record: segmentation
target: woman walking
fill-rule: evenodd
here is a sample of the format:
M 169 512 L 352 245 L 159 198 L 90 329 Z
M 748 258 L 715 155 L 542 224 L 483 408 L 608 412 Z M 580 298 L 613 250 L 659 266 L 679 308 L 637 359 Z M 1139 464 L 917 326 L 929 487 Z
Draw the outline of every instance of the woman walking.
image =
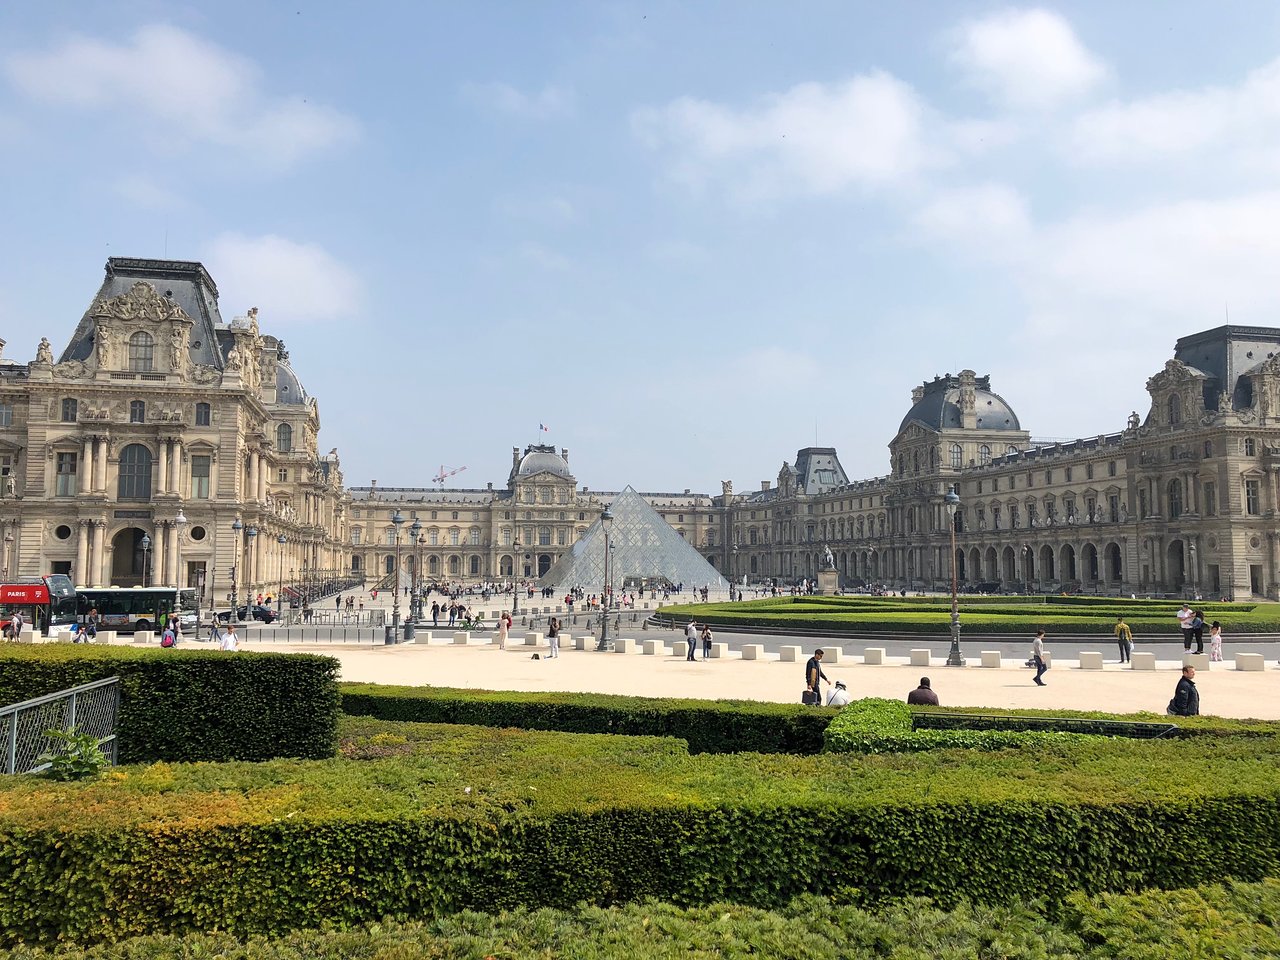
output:
M 554 617 L 550 617 L 548 627 L 548 633 L 549 649 L 548 658 L 559 658 L 559 641 L 560 621 Z
M 509 630 L 512 622 L 509 613 L 505 611 L 500 614 L 498 619 L 497 638 L 497 642 L 500 649 L 505 649 L 505 645 L 509 634 Z

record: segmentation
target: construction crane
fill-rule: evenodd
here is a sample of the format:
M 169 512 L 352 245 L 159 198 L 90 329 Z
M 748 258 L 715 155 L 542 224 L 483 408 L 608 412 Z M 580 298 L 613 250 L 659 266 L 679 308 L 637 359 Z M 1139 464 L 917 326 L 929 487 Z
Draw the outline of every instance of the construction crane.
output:
M 441 465 L 439 473 L 430 479 L 434 482 L 438 483 L 442 489 L 447 479 L 466 470 L 467 466 L 464 465 L 452 470 L 446 470 L 445 466 Z

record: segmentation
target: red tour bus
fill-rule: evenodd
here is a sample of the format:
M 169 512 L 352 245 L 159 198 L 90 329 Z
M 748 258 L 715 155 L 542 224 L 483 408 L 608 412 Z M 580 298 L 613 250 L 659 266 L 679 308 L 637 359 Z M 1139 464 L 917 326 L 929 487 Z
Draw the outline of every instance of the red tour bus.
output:
M 15 612 L 20 612 L 24 621 L 34 629 L 47 630 L 50 626 L 69 625 L 76 621 L 77 596 L 72 582 L 67 575 L 58 574 L 32 578 L 20 578 L 11 582 L 0 584 L 0 629 L 7 630 Z

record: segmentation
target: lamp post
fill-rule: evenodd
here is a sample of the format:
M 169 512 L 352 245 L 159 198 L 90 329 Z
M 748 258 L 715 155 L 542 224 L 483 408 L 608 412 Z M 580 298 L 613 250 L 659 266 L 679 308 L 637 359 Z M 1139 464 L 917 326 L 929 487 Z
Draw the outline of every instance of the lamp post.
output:
M 231 610 L 229 618 L 233 623 L 237 618 L 238 601 L 237 582 L 237 569 L 243 558 L 242 539 L 242 533 L 244 526 L 238 516 L 232 525 L 235 542 L 235 561 L 230 570 L 231 586 Z
M 601 632 L 597 647 L 598 652 L 607 651 L 608 639 L 608 604 L 610 571 L 609 567 L 610 549 L 609 534 L 613 517 L 608 505 L 606 505 L 601 515 L 601 522 L 604 535 L 604 583 L 602 589 L 602 595 Z
M 287 542 L 287 538 L 285 534 L 281 533 L 277 538 L 278 550 L 278 575 L 279 589 L 277 595 L 277 620 L 281 619 L 283 611 L 283 565 L 285 546 Z
M 196 579 L 197 580 L 196 587 L 195 605 L 196 629 L 199 630 L 200 620 L 200 611 L 203 601 L 206 583 L 206 570 L 202 567 L 198 569 Z
M 178 512 L 173 521 L 174 526 L 173 535 L 175 539 L 171 541 L 172 549 L 171 555 L 174 561 L 174 568 L 170 573 L 174 587 L 181 587 L 181 578 L 178 570 L 180 537 L 181 529 L 189 522 L 180 506 Z
M 393 588 L 393 600 L 392 627 L 393 635 L 399 624 L 399 602 L 401 573 L 400 558 L 400 527 L 406 520 L 397 509 L 390 518 L 394 528 L 395 554 L 395 580 Z
M 409 619 L 416 622 L 420 619 L 420 601 L 419 597 L 420 591 L 419 585 L 420 577 L 420 551 L 418 547 L 418 540 L 421 535 L 422 525 L 416 517 L 409 529 L 410 535 L 410 546 L 413 553 L 413 576 L 411 583 Z
M 416 550 L 415 571 L 417 583 L 417 608 L 415 619 L 419 621 L 424 620 L 425 596 L 425 578 L 422 571 L 423 553 L 426 542 L 425 534 L 419 534 L 416 541 Z
M 519 553 L 521 546 L 518 536 L 513 539 L 512 574 L 513 583 L 512 596 L 512 608 L 511 612 L 513 619 L 518 612 L 518 604 L 519 582 L 517 574 L 519 559 Z
M 9 575 L 10 557 L 14 541 L 14 537 L 11 530 L 6 530 L 4 537 L 3 578 L 7 582 Z
M 961 654 L 960 645 L 960 619 L 958 610 L 957 587 L 956 533 L 955 514 L 961 500 L 953 486 L 945 496 L 944 501 L 949 519 L 950 532 L 951 586 L 951 644 L 946 666 L 964 666 L 965 662 Z
M 148 556 L 152 541 L 149 536 L 144 533 L 140 541 L 140 545 L 144 553 L 142 569 L 142 585 L 145 589 L 147 585 L 147 576 Z
M 253 584 L 252 577 L 260 573 L 248 559 L 246 559 L 246 567 L 251 574 L 246 583 L 246 612 L 249 620 L 254 619 L 248 610 L 252 596 Z M 259 532 L 256 526 L 251 525 L 246 528 L 247 546 L 247 557 L 252 557 L 255 549 L 256 541 Z

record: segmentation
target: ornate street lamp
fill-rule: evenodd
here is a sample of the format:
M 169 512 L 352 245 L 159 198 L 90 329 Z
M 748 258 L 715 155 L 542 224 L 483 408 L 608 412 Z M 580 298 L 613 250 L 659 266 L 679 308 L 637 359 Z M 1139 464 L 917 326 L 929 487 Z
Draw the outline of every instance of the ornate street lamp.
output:
M 418 585 L 417 592 L 417 600 L 418 606 L 416 614 L 416 620 L 424 620 L 425 598 L 425 578 L 422 571 L 423 553 L 426 542 L 425 534 L 419 534 L 416 543 L 416 576 Z
M 252 600 L 253 582 L 252 577 L 261 574 L 248 559 L 253 556 L 257 536 L 259 532 L 256 526 L 251 525 L 246 528 L 247 546 L 247 555 L 245 564 L 250 573 L 246 583 L 246 613 L 251 622 L 253 618 L 248 608 Z
M 174 526 L 173 534 L 176 538 L 180 538 L 181 530 L 188 522 L 180 506 L 178 512 L 173 522 Z M 181 579 L 178 569 L 174 569 L 171 573 L 173 583 L 175 587 L 181 587 Z M 178 558 L 178 552 L 177 545 L 180 544 L 180 539 L 174 541 L 175 546 L 171 554 L 175 559 L 175 567 L 177 566 Z
M 10 557 L 14 540 L 15 539 L 11 530 L 6 530 L 4 537 L 3 578 L 6 582 L 9 577 L 9 573 Z
M 232 528 L 235 540 L 235 561 L 230 570 L 231 586 L 231 611 L 229 619 L 234 622 L 238 618 L 236 612 L 238 608 L 237 575 L 237 569 L 243 558 L 242 533 L 244 526 L 238 516 L 233 523 Z
M 962 656 L 960 646 L 960 622 L 957 593 L 956 525 L 955 520 L 956 511 L 960 503 L 960 499 L 953 486 L 945 496 L 944 501 L 949 519 L 951 551 L 951 644 L 946 666 L 965 666 L 965 661 Z
M 416 517 L 409 529 L 410 535 L 410 545 L 413 552 L 414 565 L 413 576 L 411 583 L 411 597 L 409 618 L 415 622 L 421 618 L 420 611 L 421 606 L 420 599 L 420 550 L 418 546 L 418 540 L 421 535 L 422 525 Z
M 598 652 L 607 651 L 608 641 L 608 609 L 610 586 L 610 545 L 609 536 L 613 516 L 607 504 L 601 515 L 601 521 L 604 534 L 604 581 L 602 592 L 601 632 L 597 647 Z
M 513 584 L 512 595 L 512 608 L 511 612 L 513 620 L 518 611 L 519 580 L 517 574 L 521 545 L 517 534 L 513 540 L 512 573 Z
M 399 602 L 401 573 L 400 558 L 400 527 L 406 520 L 397 509 L 390 518 L 394 529 L 395 553 L 395 576 L 393 594 L 392 637 L 399 625 Z
M 142 585 L 145 589 L 147 585 L 148 559 L 149 552 L 152 542 L 149 536 L 144 533 L 140 541 L 140 545 L 144 555 L 142 569 Z
M 285 550 L 284 548 L 288 538 L 282 533 L 277 537 L 278 551 L 278 578 L 279 588 L 277 596 L 277 620 L 282 619 L 283 611 L 283 563 Z

